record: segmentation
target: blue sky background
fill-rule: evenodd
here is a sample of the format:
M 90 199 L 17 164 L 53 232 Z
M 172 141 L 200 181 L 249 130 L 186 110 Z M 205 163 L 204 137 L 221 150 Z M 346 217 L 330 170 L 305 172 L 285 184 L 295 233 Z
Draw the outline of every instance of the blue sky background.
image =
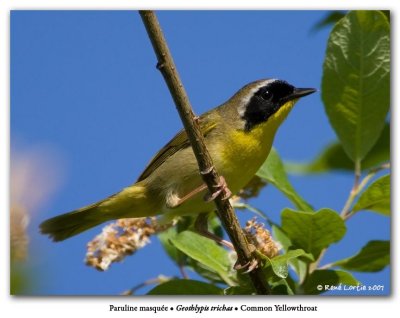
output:
M 45 219 L 99 200 L 134 182 L 154 153 L 168 141 L 182 126 L 164 81 L 155 67 L 156 59 L 139 15 L 134 11 L 13 11 L 11 15 L 11 132 L 12 144 L 27 148 L 45 145 L 61 153 L 65 162 L 64 181 L 61 187 L 33 217 L 29 229 L 31 247 L 29 267 L 38 283 L 35 294 L 79 295 L 84 294 L 117 294 L 159 274 L 180 276 L 178 269 L 168 258 L 157 240 L 122 263 L 114 264 L 108 272 L 99 272 L 83 264 L 87 242 L 100 232 L 101 226 L 57 245 L 38 233 L 38 225 Z M 160 11 L 158 16 L 194 110 L 199 114 L 222 103 L 245 84 L 257 79 L 272 77 L 284 79 L 298 87 L 320 87 L 322 67 L 329 28 L 313 33 L 309 30 L 325 15 L 326 11 L 196 11 Z M 278 133 L 274 145 L 282 157 L 288 160 L 304 161 L 313 159 L 325 145 L 336 138 L 326 116 L 319 93 L 307 97 L 298 103 Z M 352 174 L 336 173 L 290 178 L 298 192 L 317 208 L 328 207 L 341 211 L 353 181 Z M 390 240 L 390 219 L 364 211 L 350 220 L 346 236 L 340 244 L 332 246 L 324 259 L 323 264 L 355 254 L 368 240 Z M 281 209 L 292 205 L 287 199 L 271 186 L 266 188 L 252 204 L 268 213 L 273 220 L 279 222 Z M 390 291 L 390 272 L 388 268 L 381 272 L 370 274 L 353 273 L 365 285 L 385 285 L 384 295 Z M 242 221 L 254 216 L 238 212 Z

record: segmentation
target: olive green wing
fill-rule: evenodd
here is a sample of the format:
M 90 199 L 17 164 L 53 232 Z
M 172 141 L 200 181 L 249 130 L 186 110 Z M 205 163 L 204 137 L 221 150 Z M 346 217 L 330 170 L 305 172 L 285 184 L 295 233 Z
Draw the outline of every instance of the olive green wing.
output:
M 137 181 L 138 182 L 145 179 L 160 166 L 166 161 L 166 159 L 178 152 L 178 151 L 187 147 L 190 147 L 190 143 L 187 136 L 186 131 L 183 129 L 154 156 L 148 165 L 139 177 Z M 216 122 L 211 120 L 208 117 L 200 119 L 200 128 L 204 137 L 213 130 L 214 130 L 216 126 Z

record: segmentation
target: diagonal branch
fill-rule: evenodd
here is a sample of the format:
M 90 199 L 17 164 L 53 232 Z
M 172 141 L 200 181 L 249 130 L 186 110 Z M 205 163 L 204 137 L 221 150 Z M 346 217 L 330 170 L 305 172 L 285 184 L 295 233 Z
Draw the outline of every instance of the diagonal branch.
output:
M 205 145 L 204 139 L 184 88 L 164 37 L 157 18 L 153 11 L 139 11 L 157 57 L 158 62 L 157 67 L 161 72 L 168 86 L 196 157 L 201 175 L 211 194 L 219 187 L 220 178 L 214 166 L 209 153 Z M 253 262 L 255 258 L 244 234 L 229 200 L 223 200 L 221 194 L 214 199 L 218 211 L 218 215 L 238 255 L 238 264 L 244 267 Z M 261 268 L 257 268 L 252 271 L 249 274 L 257 294 L 270 294 L 270 288 L 267 283 Z

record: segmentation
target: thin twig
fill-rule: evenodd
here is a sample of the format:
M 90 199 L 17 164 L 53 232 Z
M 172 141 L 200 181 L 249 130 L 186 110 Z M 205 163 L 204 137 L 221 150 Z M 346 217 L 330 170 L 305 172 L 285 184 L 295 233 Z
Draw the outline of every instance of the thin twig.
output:
M 361 177 L 357 177 L 357 173 L 355 173 L 355 181 L 354 185 L 344 206 L 340 214 L 343 219 L 346 220 L 353 214 L 351 210 L 351 207 L 356 197 L 363 191 L 365 187 L 372 178 L 379 172 L 383 170 L 391 168 L 390 167 L 390 163 L 385 163 L 383 164 L 370 170 L 366 176 L 360 182 L 359 179 Z
M 360 181 L 361 175 L 361 168 L 359 164 L 355 164 L 355 177 L 354 184 L 351 190 L 343 208 L 340 215 L 345 222 L 356 213 L 352 211 L 351 207 L 353 204 L 355 199 L 364 189 L 370 180 L 379 172 L 386 169 L 390 169 L 390 163 L 385 163 L 370 170 L 366 176 Z M 319 265 L 325 255 L 327 251 L 327 247 L 321 251 L 321 252 L 317 260 L 310 265 L 309 272 L 311 273 L 318 268 Z M 326 264 L 318 269 L 325 269 L 330 268 L 334 264 Z
M 322 266 L 319 267 L 320 270 L 324 270 L 332 268 L 335 264 L 336 263 L 329 263 L 327 264 L 326 264 Z
M 205 145 L 203 136 L 199 127 L 198 119 L 193 112 L 187 95 L 181 81 L 155 13 L 151 11 L 139 11 L 156 54 L 158 60 L 157 67 L 161 72 L 167 84 L 180 116 L 197 160 L 202 177 L 210 192 L 213 193 L 219 186 L 220 178 L 213 164 L 209 153 Z M 251 250 L 232 207 L 228 200 L 223 200 L 220 194 L 214 201 L 217 207 L 218 215 L 238 255 L 238 263 L 244 267 L 253 262 L 255 257 Z M 270 294 L 270 289 L 261 269 L 258 268 L 248 273 L 258 294 Z
M 359 187 L 359 182 L 361 175 L 361 165 L 360 161 L 357 160 L 355 163 L 354 178 L 354 183 L 352 188 L 347 199 L 343 208 L 340 214 L 340 216 L 344 219 L 346 214 L 348 213 L 354 200 L 357 195 Z
M 179 264 L 178 266 L 181 276 L 182 274 L 183 279 L 189 279 L 189 277 L 187 273 L 183 264 Z
M 390 163 L 385 163 L 375 168 L 371 169 L 368 173 L 361 181 L 358 185 L 358 186 L 353 196 L 349 195 L 349 203 L 348 207 L 345 206 L 342 211 L 341 214 L 342 218 L 346 221 L 356 213 L 350 209 L 351 205 L 353 204 L 354 200 L 364 189 L 372 178 L 379 172 L 383 170 L 390 169 Z

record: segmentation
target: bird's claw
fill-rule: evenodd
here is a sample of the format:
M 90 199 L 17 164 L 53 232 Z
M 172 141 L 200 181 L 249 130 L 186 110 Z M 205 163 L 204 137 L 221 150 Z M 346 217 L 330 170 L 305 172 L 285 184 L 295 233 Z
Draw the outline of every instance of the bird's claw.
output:
M 234 266 L 234 269 L 237 270 L 242 270 L 246 268 L 248 269 L 242 273 L 245 274 L 252 272 L 254 269 L 258 268 L 259 263 L 257 259 L 255 258 L 252 259 L 252 260 L 243 265 L 237 262 L 236 263 Z
M 222 191 L 223 190 L 219 189 L 217 190 L 212 193 L 207 193 L 204 197 L 204 201 L 209 202 L 213 201 Z
M 230 198 L 232 196 L 232 192 L 229 189 L 226 182 L 224 177 L 222 176 L 220 176 L 220 180 L 218 185 L 216 186 L 216 190 L 212 193 L 207 193 L 204 198 L 204 199 L 206 202 L 210 202 L 212 201 L 222 193 L 222 200 L 226 200 Z
M 245 274 L 252 272 L 254 269 L 258 268 L 261 260 L 260 259 L 258 256 L 256 247 L 252 244 L 249 244 L 249 249 L 253 256 L 252 260 L 247 262 L 248 263 L 241 265 L 238 259 L 233 268 L 236 270 L 242 270 L 246 268 L 248 269 L 242 273 Z

